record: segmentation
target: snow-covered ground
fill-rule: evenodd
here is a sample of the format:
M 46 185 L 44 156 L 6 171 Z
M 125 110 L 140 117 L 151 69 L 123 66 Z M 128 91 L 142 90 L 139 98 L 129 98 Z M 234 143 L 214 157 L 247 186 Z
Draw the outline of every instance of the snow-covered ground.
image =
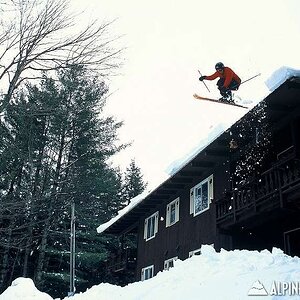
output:
M 210 246 L 203 245 L 201 249 L 202 254 L 183 261 L 177 260 L 174 268 L 157 274 L 154 278 L 142 282 L 138 282 L 122 287 L 103 283 L 93 287 L 84 293 L 77 294 L 73 297 L 63 299 L 86 300 L 145 300 L 149 299 L 180 300 L 186 299 L 191 300 L 240 300 L 245 299 L 252 300 L 256 299 L 275 300 L 287 299 L 300 300 L 300 258 L 287 256 L 281 250 L 273 248 L 272 253 L 266 250 L 262 251 L 252 251 L 242 250 L 228 251 L 222 250 L 219 254 Z M 30 279 L 19 278 L 0 296 L 0 300 L 48 300 L 52 298 L 46 294 L 39 292 L 34 286 Z
M 3 292 L 0 296 L 1 300 L 51 300 L 54 299 L 47 294 L 37 290 L 32 280 L 28 278 L 18 278 L 13 281 L 11 286 L 7 288 L 7 290 Z

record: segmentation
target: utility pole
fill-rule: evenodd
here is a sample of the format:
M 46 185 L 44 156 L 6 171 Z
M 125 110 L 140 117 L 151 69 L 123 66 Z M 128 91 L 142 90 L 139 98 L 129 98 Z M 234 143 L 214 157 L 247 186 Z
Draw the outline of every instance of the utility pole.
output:
M 68 294 L 68 297 L 73 296 L 75 293 L 76 288 L 75 287 L 75 204 L 74 199 L 71 204 L 71 226 L 70 231 L 71 229 L 70 236 L 70 290 Z

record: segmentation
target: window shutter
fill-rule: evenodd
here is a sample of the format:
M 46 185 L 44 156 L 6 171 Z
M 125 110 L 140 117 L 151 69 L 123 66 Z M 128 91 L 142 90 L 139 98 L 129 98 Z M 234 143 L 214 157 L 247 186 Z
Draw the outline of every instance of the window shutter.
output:
M 148 238 L 147 237 L 147 219 L 145 219 L 144 226 L 144 239 Z
M 141 279 L 143 282 L 144 278 L 144 269 L 142 269 L 141 272 Z
M 179 221 L 179 199 L 181 198 L 177 198 L 176 203 L 175 210 L 176 214 L 175 215 L 176 217 L 175 222 Z
M 190 214 L 193 214 L 194 212 L 194 188 L 190 189 Z
M 208 180 L 209 185 L 208 189 L 209 193 L 209 202 L 210 202 L 212 201 L 214 197 L 213 192 L 213 175 L 211 175 Z
M 170 205 L 167 206 L 166 219 L 166 227 L 170 226 Z
M 155 220 L 154 233 L 157 233 L 158 231 L 158 215 L 159 217 L 158 211 L 155 215 Z

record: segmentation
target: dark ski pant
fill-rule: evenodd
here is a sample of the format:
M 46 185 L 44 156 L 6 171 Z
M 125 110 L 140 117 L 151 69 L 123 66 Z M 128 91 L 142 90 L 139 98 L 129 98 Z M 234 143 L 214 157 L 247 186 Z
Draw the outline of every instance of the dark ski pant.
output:
M 241 84 L 234 80 L 232 80 L 227 88 L 224 88 L 224 78 L 220 78 L 217 82 L 217 85 L 221 95 L 224 97 L 231 96 L 231 91 L 234 90 L 238 90 L 238 89 L 240 85 Z

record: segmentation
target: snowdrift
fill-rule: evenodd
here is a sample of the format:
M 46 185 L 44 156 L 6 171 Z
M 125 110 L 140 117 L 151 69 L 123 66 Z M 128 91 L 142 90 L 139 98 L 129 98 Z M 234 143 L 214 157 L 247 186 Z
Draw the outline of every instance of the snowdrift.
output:
M 0 299 L 3 300 L 51 300 L 54 299 L 47 294 L 37 290 L 32 280 L 28 278 L 18 278 L 13 281 L 11 286 L 5 291 L 0 295 Z
M 281 250 L 274 248 L 272 252 L 266 250 L 260 251 L 237 250 L 233 251 L 222 250 L 219 254 L 210 246 L 204 245 L 201 249 L 202 254 L 183 261 L 177 260 L 174 267 L 168 271 L 160 272 L 153 278 L 143 282 L 134 283 L 124 287 L 115 286 L 105 283 L 93 287 L 82 294 L 78 294 L 71 298 L 63 299 L 86 300 L 140 300 L 161 299 L 168 300 L 197 299 L 214 300 L 269 299 L 287 299 L 300 300 L 300 258 L 287 256 Z M 34 286 L 30 279 L 19 278 L 0 296 L 0 300 L 48 300 L 52 298 L 46 294 L 39 292 Z

